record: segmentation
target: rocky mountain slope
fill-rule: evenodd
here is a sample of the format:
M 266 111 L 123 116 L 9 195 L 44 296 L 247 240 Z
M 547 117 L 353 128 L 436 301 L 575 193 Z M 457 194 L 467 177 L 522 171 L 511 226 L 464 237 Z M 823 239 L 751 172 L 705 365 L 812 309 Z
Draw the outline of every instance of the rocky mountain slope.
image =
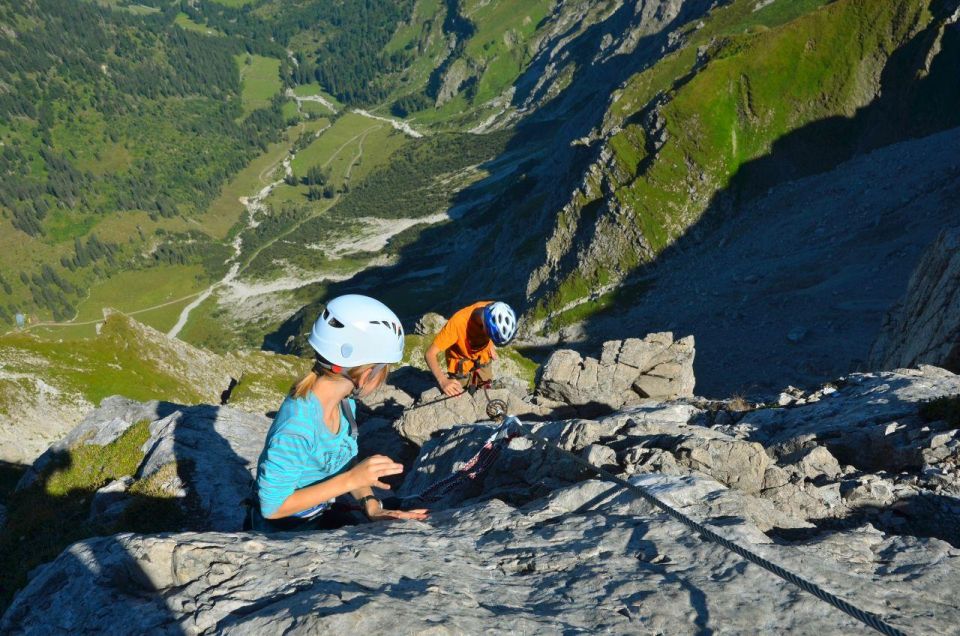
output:
M 657 255 L 696 224 L 717 215 L 737 216 L 741 202 L 772 185 L 828 169 L 863 150 L 956 124 L 955 110 L 930 109 L 930 99 L 941 105 L 955 98 L 948 77 L 958 51 L 957 4 L 920 2 L 873 3 L 843 0 L 812 8 L 821 3 L 775 3 L 763 9 L 761 3 L 732 3 L 698 22 L 679 27 L 672 37 L 683 44 L 665 52 L 647 69 L 623 78 L 624 84 L 611 92 L 602 117 L 582 140 L 567 138 L 584 149 L 564 181 L 581 174 L 563 206 L 553 210 L 550 240 L 526 286 L 527 296 L 542 308 L 534 317 L 561 311 L 600 293 Z M 855 46 L 848 40 L 851 32 L 861 34 Z M 894 131 L 889 127 L 904 120 L 910 123 Z M 546 207 L 560 203 L 553 197 Z
M 960 174 L 954 150 L 960 141 L 960 128 L 921 139 L 892 145 L 844 163 L 833 170 L 773 188 L 731 216 L 681 239 L 628 285 L 609 295 L 606 311 L 571 326 L 555 320 L 561 338 L 588 348 L 625 331 L 668 330 L 695 334 L 699 355 L 695 363 L 699 392 L 712 397 L 727 397 L 736 393 L 772 395 L 788 384 L 807 387 L 853 370 L 894 368 L 924 362 L 945 366 L 945 357 L 880 359 L 869 353 L 879 335 L 893 346 L 946 347 L 951 337 L 950 276 L 942 241 L 930 248 L 942 228 L 956 223 L 960 200 Z M 912 274 L 909 313 L 899 313 L 880 334 L 885 315 L 905 293 Z M 921 327 L 925 320 L 944 321 L 943 327 Z
M 531 61 L 500 98 L 502 112 L 486 127 L 511 131 L 511 140 L 499 158 L 479 166 L 490 174 L 460 191 L 453 202 L 459 221 L 423 231 L 399 250 L 395 261 L 324 289 L 327 295 L 359 286 L 390 296 L 417 315 L 428 309 L 448 312 L 477 297 L 501 297 L 525 309 L 524 330 L 530 344 L 563 340 L 590 348 L 626 332 L 669 330 L 695 334 L 703 351 L 697 371 L 706 396 L 772 393 L 787 383 L 813 384 L 864 366 L 881 317 L 900 296 L 921 250 L 954 214 L 952 139 L 935 134 L 960 125 L 953 72 L 960 53 L 957 2 L 898 1 L 893 3 L 737 0 L 729 2 L 558 3 L 526 44 Z M 273 342 L 305 333 L 322 300 L 318 299 L 282 326 Z M 905 184 L 895 197 L 882 187 L 902 178 Z M 890 231 L 909 218 L 910 233 Z M 906 167 L 897 163 L 899 153 L 913 157 Z M 815 270 L 799 277 L 794 268 Z
M 487 472 L 437 502 L 429 521 L 366 525 L 324 533 L 276 537 L 237 532 L 236 510 L 268 422 L 227 409 L 175 407 L 162 414 L 153 406 L 111 399 L 71 437 L 80 443 L 105 443 L 142 418 L 153 419 L 137 479 L 162 464 L 180 459 L 196 463 L 174 494 L 199 512 L 186 523 L 215 532 L 148 535 L 123 534 L 81 541 L 35 572 L 4 615 L 0 629 L 11 634 L 113 630 L 118 624 L 137 631 L 207 633 L 349 629 L 456 632 L 509 629 L 535 633 L 575 630 L 699 632 L 703 630 L 856 633 L 866 630 L 850 618 L 717 546 L 701 540 L 654 509 L 593 478 L 580 466 L 521 437 L 511 440 Z M 812 393 L 786 391 L 777 404 L 763 405 L 684 398 L 663 402 L 638 397 L 627 407 L 618 394 L 605 415 L 566 420 L 534 415 L 524 418 L 536 433 L 649 489 L 670 504 L 726 536 L 912 633 L 950 632 L 960 616 L 951 595 L 957 580 L 960 448 L 957 413 L 960 377 L 939 368 L 923 367 L 918 370 L 849 375 Z M 457 468 L 483 445 L 492 425 L 452 418 L 424 444 L 398 495 L 411 495 Z M 606 358 L 617 376 L 637 377 L 636 355 Z M 572 389 L 589 387 L 589 376 L 567 377 Z M 400 375 L 387 393 L 413 386 Z M 215 474 L 217 496 L 205 486 Z M 206 451 L 222 447 L 224 458 Z
M 950 228 L 944 230 L 924 253 L 910 281 L 907 292 L 902 301 L 892 308 L 885 320 L 871 354 L 871 364 L 879 368 L 891 368 L 926 363 L 945 367 L 955 372 L 960 370 L 960 229 Z

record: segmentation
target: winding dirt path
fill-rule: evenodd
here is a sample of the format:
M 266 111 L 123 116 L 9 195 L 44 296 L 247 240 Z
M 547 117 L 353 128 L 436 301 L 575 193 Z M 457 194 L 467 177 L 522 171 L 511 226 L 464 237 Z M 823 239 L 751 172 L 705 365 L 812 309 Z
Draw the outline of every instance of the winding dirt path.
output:
M 128 316 L 132 316 L 145 313 L 168 306 L 180 303 L 196 296 L 205 293 L 202 291 L 158 304 L 152 306 L 131 311 L 114 310 Z M 103 318 L 78 322 L 74 321 L 60 322 L 41 322 L 32 324 L 25 327 L 22 331 L 27 331 L 34 328 L 43 327 L 68 327 L 92 325 L 103 322 Z
M 288 236 L 307 221 L 318 215 L 311 214 L 298 221 L 285 231 L 258 247 L 241 262 L 243 255 L 243 230 L 238 234 L 233 243 L 234 255 L 229 259 L 230 268 L 223 278 L 197 294 L 197 298 L 183 309 L 176 323 L 167 334 L 169 338 L 177 338 L 186 325 L 192 312 L 211 296 L 218 288 L 240 286 L 235 280 L 264 250 L 283 238 Z M 247 226 L 244 231 L 255 228 L 259 223 L 256 218 L 257 213 L 264 209 L 264 202 L 274 189 L 284 182 L 285 177 L 292 174 L 292 163 L 297 153 L 291 153 L 283 160 L 284 170 L 284 177 L 268 184 L 255 195 L 244 201 L 248 214 Z M 382 128 L 382 124 L 374 124 L 343 143 L 327 160 L 322 166 L 327 167 L 343 150 L 359 138 L 358 151 L 345 170 L 344 178 L 349 179 L 352 169 L 363 156 L 363 141 L 375 130 Z M 330 209 L 340 197 L 339 193 L 323 211 Z

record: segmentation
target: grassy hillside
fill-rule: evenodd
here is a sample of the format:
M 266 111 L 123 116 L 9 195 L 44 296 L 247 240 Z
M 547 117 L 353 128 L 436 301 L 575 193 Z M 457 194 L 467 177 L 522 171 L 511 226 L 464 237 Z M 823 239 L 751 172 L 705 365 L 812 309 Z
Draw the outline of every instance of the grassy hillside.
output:
M 699 220 L 706 209 L 724 204 L 716 197 L 723 192 L 728 203 L 781 180 L 828 169 L 863 146 L 871 132 L 857 122 L 879 103 L 882 83 L 886 92 L 919 90 L 921 74 L 904 61 L 917 63 L 933 43 L 928 33 L 936 28 L 930 2 L 923 0 L 877 3 L 860 0 L 840 0 L 829 3 L 812 0 L 801 2 L 777 2 L 754 12 L 754 2 L 739 1 L 714 10 L 696 30 L 691 24 L 686 45 L 630 79 L 613 97 L 602 128 L 613 132 L 603 141 L 611 156 L 570 206 L 594 215 L 618 213 L 639 231 L 642 241 L 625 242 L 603 234 L 613 245 L 588 260 L 574 263 L 540 300 L 533 317 L 542 318 L 578 303 L 652 259 Z M 913 113 L 907 99 L 898 112 L 888 113 L 876 122 L 886 128 Z M 590 303 L 593 309 L 602 310 L 603 303 Z M 613 232 L 611 225 L 596 232 Z
M 213 374 L 215 358 L 199 353 L 192 357 L 185 355 L 183 345 L 168 341 L 158 332 L 144 332 L 141 327 L 119 313 L 102 322 L 98 336 L 53 341 L 26 333 L 10 334 L 0 337 L 0 354 L 9 373 L 39 377 L 58 390 L 77 394 L 90 403 L 97 404 L 106 396 L 117 394 L 139 400 L 164 399 L 188 404 L 213 400 L 218 397 L 217 386 L 208 386 L 221 372 Z M 0 390 L 0 413 L 14 412 L 18 405 L 5 402 L 5 393 Z M 203 385 L 195 384 L 191 379 L 205 369 L 214 375 Z M 188 376 L 185 372 L 192 362 L 197 366 Z
M 413 116 L 419 121 L 440 124 L 454 121 L 471 112 L 471 119 L 478 119 L 489 110 L 487 103 L 507 90 L 526 68 L 536 51 L 537 40 L 550 24 L 549 19 L 556 4 L 555 0 L 488 1 L 466 0 L 443 2 L 435 0 L 420 0 L 415 6 L 411 18 L 396 31 L 384 50 L 390 55 L 405 60 L 402 69 L 394 75 L 390 109 L 398 116 Z
M 271 98 L 280 91 L 279 60 L 257 56 L 249 67 L 237 62 L 246 45 L 236 38 L 215 37 L 185 29 L 183 19 L 168 2 L 134 11 L 125 5 L 53 0 L 0 6 L 0 22 L 8 26 L 0 39 L 0 156 L 0 271 L 6 284 L 0 282 L 0 327 L 11 324 L 14 312 L 21 311 L 41 320 L 71 318 L 91 286 L 137 261 L 139 267 L 152 263 L 209 265 L 207 275 L 216 276 L 218 266 L 184 244 L 195 220 L 204 213 L 225 180 L 280 137 L 282 104 Z M 197 233 L 190 240 L 206 240 Z

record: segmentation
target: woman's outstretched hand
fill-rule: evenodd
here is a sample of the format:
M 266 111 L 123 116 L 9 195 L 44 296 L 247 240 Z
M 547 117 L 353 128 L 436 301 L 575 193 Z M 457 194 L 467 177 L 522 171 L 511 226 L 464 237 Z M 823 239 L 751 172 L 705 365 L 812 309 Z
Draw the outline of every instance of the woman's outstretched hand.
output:
M 429 513 L 427 509 L 416 509 L 407 511 L 382 509 L 367 513 L 370 521 L 416 520 L 425 520 L 429 517 Z
M 375 487 L 390 490 L 390 485 L 380 480 L 384 477 L 403 473 L 403 466 L 388 457 L 381 455 L 374 455 L 362 461 L 349 471 L 353 482 L 352 490 L 367 487 Z

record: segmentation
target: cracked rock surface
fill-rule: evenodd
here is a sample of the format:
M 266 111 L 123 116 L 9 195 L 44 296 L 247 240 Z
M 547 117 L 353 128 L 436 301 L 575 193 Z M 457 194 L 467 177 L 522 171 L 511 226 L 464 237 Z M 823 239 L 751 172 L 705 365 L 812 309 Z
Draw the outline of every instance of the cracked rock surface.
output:
M 444 634 L 515 631 L 521 633 L 868 633 L 866 628 L 828 605 L 688 530 L 645 502 L 596 479 L 569 458 L 521 436 L 510 441 L 490 468 L 433 505 L 429 521 L 366 525 L 325 532 L 281 535 L 229 532 L 182 533 L 153 536 L 124 534 L 81 541 L 35 572 L 2 619 L 0 632 L 34 634 L 91 632 L 212 633 L 331 633 L 335 630 Z M 920 415 L 924 402 L 960 394 L 960 377 L 932 366 L 914 370 L 849 376 L 813 392 L 792 390 L 790 405 L 734 409 L 732 404 L 690 399 L 625 407 L 605 417 L 525 422 L 537 434 L 648 489 L 665 502 L 723 535 L 910 633 L 951 633 L 960 619 L 954 591 L 960 582 L 955 427 Z M 442 430 L 426 442 L 398 494 L 409 495 L 458 469 L 483 445 L 495 424 L 482 422 Z M 221 408 L 207 434 L 223 435 L 240 454 L 253 449 L 254 423 Z M 116 420 L 131 419 L 156 406 L 114 401 L 109 409 L 87 419 L 95 438 L 118 434 Z M 203 420 L 207 406 L 156 419 L 150 430 L 163 431 L 173 417 Z M 195 425 L 181 443 L 195 438 Z

